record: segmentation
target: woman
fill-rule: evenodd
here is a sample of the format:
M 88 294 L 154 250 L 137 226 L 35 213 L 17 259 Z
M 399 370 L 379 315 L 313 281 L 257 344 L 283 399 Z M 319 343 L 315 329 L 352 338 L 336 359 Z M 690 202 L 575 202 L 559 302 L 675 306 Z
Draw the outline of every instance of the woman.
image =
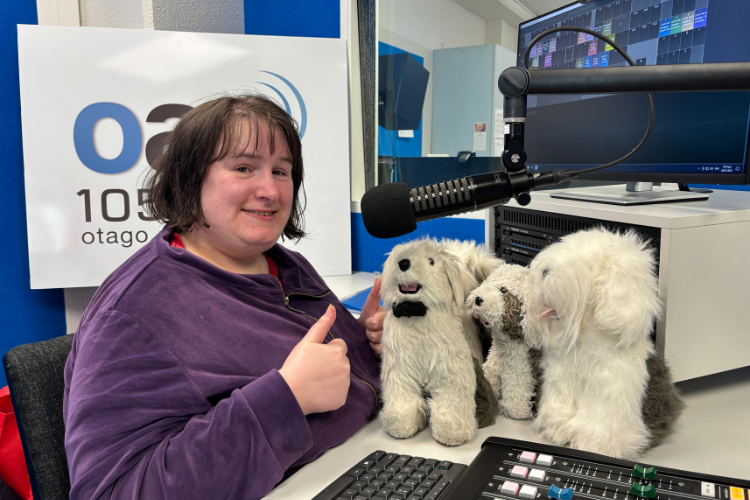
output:
M 296 239 L 304 236 L 300 198 L 303 174 L 300 140 L 293 122 L 282 109 L 262 96 L 224 97 L 199 106 L 180 119 L 147 185 L 151 194 L 148 211 L 167 224 L 164 230 L 106 279 L 83 315 L 65 371 L 64 414 L 72 499 L 125 498 L 260 498 L 287 474 L 349 438 L 376 410 L 379 404 L 378 353 L 384 311 L 377 306 L 380 284 L 377 280 L 359 321 L 353 318 L 302 256 L 275 243 L 280 236 Z

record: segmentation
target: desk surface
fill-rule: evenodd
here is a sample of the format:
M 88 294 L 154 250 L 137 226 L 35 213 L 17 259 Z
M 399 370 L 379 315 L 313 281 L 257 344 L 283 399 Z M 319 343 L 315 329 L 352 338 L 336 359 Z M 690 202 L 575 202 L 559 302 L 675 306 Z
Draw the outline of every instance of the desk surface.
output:
M 688 406 L 682 416 L 675 433 L 659 446 L 648 451 L 642 457 L 639 463 L 750 480 L 750 367 L 679 383 Z M 469 465 L 487 437 L 496 436 L 550 444 L 531 428 L 531 421 L 516 421 L 499 416 L 496 425 L 480 430 L 475 438 L 462 446 L 451 448 L 440 445 L 432 439 L 428 428 L 408 440 L 398 440 L 390 437 L 382 429 L 377 419 L 371 421 L 344 444 L 327 452 L 315 462 L 307 465 L 265 497 L 274 500 L 302 500 L 311 498 L 372 451 L 379 450 L 446 460 Z

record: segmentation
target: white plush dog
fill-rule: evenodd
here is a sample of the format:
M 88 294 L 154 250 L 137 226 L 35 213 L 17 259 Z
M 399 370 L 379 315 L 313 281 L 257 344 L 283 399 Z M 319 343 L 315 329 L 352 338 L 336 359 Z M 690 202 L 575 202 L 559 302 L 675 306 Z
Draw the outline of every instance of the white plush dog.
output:
M 652 253 L 634 232 L 614 234 L 602 229 L 593 229 L 566 236 L 560 242 L 545 249 L 531 262 L 529 274 L 530 298 L 526 305 L 526 336 L 528 341 L 543 349 L 542 367 L 543 383 L 535 427 L 555 444 L 613 456 L 633 459 L 649 446 L 656 444 L 670 432 L 684 407 L 665 364 L 656 354 L 650 336 L 653 323 L 661 311 Z
M 380 419 L 385 430 L 396 439 L 410 437 L 425 427 L 429 418 L 434 439 L 443 444 L 451 446 L 463 444 L 474 436 L 477 429 L 475 394 L 478 385 L 474 357 L 481 363 L 481 353 L 476 328 L 464 304 L 466 296 L 478 284 L 475 272 L 486 273 L 499 262 L 481 247 L 474 246 L 473 253 L 466 245 L 450 241 L 440 243 L 430 238 L 397 245 L 392 251 L 384 266 L 381 294 L 387 313 L 384 324 L 381 374 L 383 402 Z
M 516 419 L 528 419 L 533 417 L 535 402 L 539 395 L 541 351 L 527 344 L 525 340 L 524 331 L 526 327 L 526 304 L 529 300 L 529 288 L 528 283 L 529 269 L 520 265 L 503 264 L 494 270 L 486 280 L 468 296 L 466 304 L 473 315 L 492 332 L 492 346 L 486 361 L 483 366 L 484 373 L 499 401 L 501 411 L 508 417 Z

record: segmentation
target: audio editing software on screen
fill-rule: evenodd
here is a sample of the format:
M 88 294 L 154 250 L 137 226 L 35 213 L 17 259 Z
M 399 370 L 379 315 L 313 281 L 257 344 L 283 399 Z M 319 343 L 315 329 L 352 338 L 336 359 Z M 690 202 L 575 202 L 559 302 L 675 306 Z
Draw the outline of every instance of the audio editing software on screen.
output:
M 709 0 L 617 0 L 605 4 L 595 2 L 559 13 L 546 19 L 531 23 L 522 29 L 521 40 L 524 49 L 537 35 L 554 26 L 569 26 L 586 27 L 596 31 L 611 39 L 628 53 L 638 65 L 693 63 L 703 62 Z M 584 33 L 558 32 L 540 41 L 530 50 L 531 67 L 544 69 L 565 68 L 583 68 L 628 65 L 623 57 L 604 41 Z M 523 65 L 523 50 L 519 50 L 519 64 Z

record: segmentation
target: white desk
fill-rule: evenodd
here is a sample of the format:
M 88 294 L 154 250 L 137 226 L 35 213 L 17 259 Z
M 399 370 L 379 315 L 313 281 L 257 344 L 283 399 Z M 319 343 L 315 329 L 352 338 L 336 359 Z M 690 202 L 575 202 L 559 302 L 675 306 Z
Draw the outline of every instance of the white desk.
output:
M 750 480 L 750 367 L 681 383 L 683 395 L 688 405 L 678 425 L 677 431 L 659 446 L 646 452 L 638 463 Z M 451 448 L 440 445 L 432 439 L 428 428 L 408 440 L 393 439 L 382 430 L 378 420 L 371 421 L 344 444 L 327 452 L 315 462 L 307 465 L 265 497 L 274 500 L 299 500 L 310 499 L 372 451 L 378 450 L 448 460 L 468 465 L 478 452 L 483 441 L 490 435 L 550 444 L 531 429 L 531 421 L 515 421 L 500 416 L 494 426 L 480 430 L 473 440 L 459 447 Z
M 683 382 L 680 386 L 688 406 L 679 422 L 677 431 L 661 445 L 646 452 L 639 463 L 750 480 L 750 367 Z M 271 492 L 266 498 L 273 500 L 301 500 L 310 499 L 372 451 L 378 450 L 453 461 L 469 465 L 487 437 L 496 436 L 550 444 L 531 429 L 531 421 L 515 421 L 499 416 L 496 425 L 480 430 L 473 440 L 459 447 L 448 448 L 433 441 L 428 428 L 408 440 L 393 439 L 383 431 L 377 419 L 371 421 L 344 444 L 327 452 L 316 461 L 306 466 Z M 373 274 L 358 273 L 352 277 L 338 277 L 328 283 L 340 297 L 372 285 Z

